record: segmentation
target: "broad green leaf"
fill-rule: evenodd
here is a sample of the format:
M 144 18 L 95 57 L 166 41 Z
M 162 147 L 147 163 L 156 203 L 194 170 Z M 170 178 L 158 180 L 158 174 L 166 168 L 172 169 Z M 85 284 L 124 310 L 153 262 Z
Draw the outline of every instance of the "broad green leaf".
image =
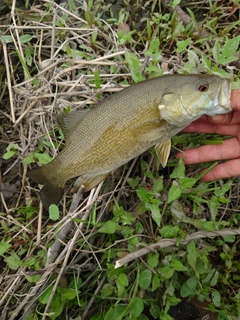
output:
M 208 206 L 210 210 L 211 214 L 211 219 L 215 221 L 215 217 L 217 216 L 218 212 L 218 211 L 220 204 L 216 196 L 212 196 L 208 201 Z
M 154 196 L 148 191 L 148 190 L 143 187 L 139 187 L 136 192 L 138 197 L 142 202 L 147 203 L 150 201 L 148 200 Z
M 111 320 L 118 319 L 118 320 L 122 319 L 123 316 L 125 311 L 128 307 L 128 305 L 126 304 L 119 304 L 115 305 L 109 309 L 104 318 L 104 320 Z
M 125 211 L 123 207 L 118 205 L 119 204 L 115 204 L 113 210 L 114 217 L 118 219 L 116 220 L 119 221 L 119 220 L 124 224 L 131 224 L 135 219 L 132 214 L 133 213 Z
M 145 80 L 145 79 L 141 73 L 141 66 L 140 62 L 138 58 L 134 53 L 127 51 L 126 50 L 125 57 L 126 61 L 129 66 L 132 77 L 135 82 L 139 82 Z
M 187 244 L 187 249 L 188 255 L 187 253 L 187 258 L 189 265 L 194 269 L 192 270 L 196 270 L 196 265 L 197 259 L 199 256 L 199 254 L 197 250 L 196 251 L 196 246 L 194 241 L 193 240 Z
M 148 203 L 146 206 L 151 212 L 153 220 L 154 220 L 158 227 L 160 227 L 161 219 L 162 218 L 160 210 L 160 206 L 158 205 L 160 205 L 159 200 L 156 199 L 156 201 L 159 203 Z
M 160 287 L 161 281 L 160 282 L 160 277 L 157 273 L 155 274 L 154 275 L 152 281 L 152 292 L 153 292 Z
M 182 192 L 182 191 L 177 181 L 174 180 L 172 185 L 170 189 L 169 188 L 168 199 L 168 203 L 170 203 L 177 199 L 181 196 Z
M 20 37 L 20 43 L 22 44 L 30 42 L 32 40 L 32 36 L 29 34 L 25 34 L 21 36 Z
M 109 297 L 113 295 L 114 290 L 113 286 L 108 283 L 104 284 L 101 290 L 101 296 L 104 298 Z
M 202 283 L 208 283 L 212 277 L 215 271 L 215 268 L 213 268 L 202 281 Z
M 217 307 L 219 307 L 221 303 L 221 296 L 219 292 L 217 291 L 213 291 L 212 294 L 212 300 L 213 304 Z
M 67 3 L 68 1 L 68 5 L 71 12 L 77 13 L 78 12 L 76 8 L 76 6 L 74 0 L 68 0 Z
M 116 282 L 117 292 L 117 296 L 120 298 L 126 296 L 126 287 L 121 285 L 117 280 Z
M 119 283 L 121 285 L 125 287 L 129 285 L 127 284 L 129 284 L 127 275 L 124 273 L 120 273 L 118 276 L 117 280 Z
M 175 305 L 181 302 L 181 299 L 178 298 L 174 296 L 170 296 L 169 298 L 168 296 L 168 300 L 172 303 L 171 304 Z
M 18 144 L 11 143 L 7 146 L 6 150 L 8 151 L 1 157 L 6 160 L 7 160 L 13 157 L 16 153 L 18 149 Z
M 179 220 L 183 220 L 186 219 L 186 216 L 183 210 L 182 204 L 177 200 L 176 200 L 172 202 L 171 207 L 171 211 L 174 216 L 177 216 L 175 217 Z
M 101 233 L 112 234 L 114 234 L 118 229 L 119 231 L 120 227 L 115 221 L 110 220 L 108 221 L 101 226 L 98 231 Z
M 8 36 L 4 35 L 5 36 L 0 36 L 0 41 L 7 42 L 8 43 L 9 42 L 13 42 L 13 40 L 12 36 Z
M 132 178 L 128 178 L 127 183 L 128 181 L 128 183 L 132 189 L 135 189 L 139 183 L 140 182 L 136 179 Z
M 177 41 L 177 52 L 180 53 L 186 50 L 191 41 L 191 38 L 187 38 L 186 40 L 181 41 Z
M 55 221 L 59 219 L 59 209 L 57 205 L 53 204 L 49 206 L 49 216 L 51 220 Z
M 49 300 L 51 293 L 53 289 L 53 285 L 50 286 L 40 295 L 39 300 L 42 304 L 47 304 Z
M 149 319 L 145 314 L 141 314 L 137 319 L 138 320 L 149 320 Z
M 156 192 L 158 193 L 162 191 L 164 186 L 163 185 L 163 178 L 162 176 L 158 178 L 154 183 L 151 190 L 152 192 Z
M 213 50 L 212 49 L 214 59 L 218 62 L 218 61 L 220 57 L 220 45 L 218 41 L 216 41 L 214 45 Z
M 227 242 L 234 243 L 236 239 L 234 235 L 227 235 L 223 237 L 224 241 Z
M 36 153 L 34 154 L 38 160 L 40 165 L 47 164 L 51 161 L 52 161 L 52 157 L 51 157 L 46 153 Z
M 73 288 L 64 288 L 58 287 L 57 291 L 66 299 L 69 300 L 73 300 L 80 292 L 77 290 Z
M 180 159 L 179 159 L 177 167 L 176 167 L 172 173 L 171 172 L 170 178 L 185 178 L 185 166 L 182 158 Z
M 180 272 L 181 271 L 185 271 L 189 270 L 181 263 L 182 262 L 176 259 L 173 259 L 171 263 L 170 262 L 170 267 L 174 269 L 175 270 Z
M 192 50 L 188 50 L 188 59 L 189 63 L 194 67 L 197 67 L 200 63 L 200 59 L 198 55 Z M 211 63 L 210 60 L 209 61 L 208 59 L 209 63 Z M 207 60 L 206 63 L 208 63 Z
M 59 294 L 55 294 L 52 301 L 51 305 L 49 309 L 50 319 L 53 320 L 57 319 L 60 314 L 62 314 L 64 308 L 65 302 L 66 304 L 66 299 L 65 299 Z
M 134 297 L 132 302 L 131 304 L 130 311 L 135 318 L 136 316 L 136 318 L 140 316 L 144 309 L 144 304 L 143 299 L 142 299 L 138 297 Z
M 52 157 L 50 156 L 46 153 L 32 152 L 32 153 L 22 160 L 22 161 L 24 164 L 28 164 L 36 162 L 37 159 L 40 165 L 46 164 L 52 161 Z
M 158 319 L 163 320 L 172 320 L 173 319 L 170 315 L 166 314 L 163 310 L 160 315 L 160 318 Z
M 152 39 L 150 43 L 149 51 L 152 53 L 158 52 L 160 47 L 160 41 L 158 37 L 156 37 Z
M 219 276 L 219 271 L 216 271 L 213 276 L 210 284 L 211 284 L 212 287 L 214 287 L 217 283 Z
M 180 293 L 181 297 L 187 297 L 193 295 L 195 292 L 195 290 L 190 288 L 187 284 L 186 281 L 184 284 L 183 282 L 182 288 L 181 286 Z
M 41 275 L 38 275 L 28 276 L 26 274 L 25 278 L 26 278 L 28 282 L 33 283 L 35 283 L 39 281 L 41 277 Z
M 35 160 L 34 153 L 31 153 L 31 154 L 24 158 L 22 161 L 23 164 L 30 164 L 35 162 Z
M 231 38 L 233 39 L 228 39 L 224 45 L 223 45 L 222 49 L 222 53 L 223 57 L 227 58 L 230 57 L 234 57 L 234 55 L 238 49 L 239 47 L 240 40 L 240 36 L 236 37 Z M 236 58 L 237 60 L 237 57 Z
M 165 280 L 165 279 L 169 279 L 173 276 L 174 272 L 174 269 L 170 267 L 169 267 L 165 266 L 167 267 L 158 268 L 157 270 L 159 274 L 161 277 L 162 278 Z
M 221 47 L 218 41 L 216 41 L 213 50 L 213 54 L 214 58 L 218 64 L 226 64 L 238 59 L 236 54 L 239 44 L 240 40 L 240 36 L 230 39 L 228 39 L 225 44 Z
M 11 255 L 5 258 L 4 259 L 4 260 L 7 264 L 9 268 L 13 270 L 17 270 L 20 266 L 21 264 L 21 260 L 19 256 L 13 251 L 11 251 Z
M 165 226 L 159 230 L 159 234 L 160 233 L 162 237 L 167 238 L 173 238 L 177 237 L 179 230 L 179 226 L 165 225 L 167 226 Z
M 174 9 L 174 7 L 175 9 L 177 5 L 178 6 L 180 4 L 181 0 L 172 0 L 169 5 Z
M 8 160 L 12 158 L 16 153 L 16 151 L 11 151 L 13 150 L 9 151 L 5 153 L 4 154 L 2 157 L 4 160 Z
M 181 188 L 184 189 L 188 189 L 192 187 L 193 187 L 193 186 L 198 180 L 193 178 L 189 178 L 185 177 L 187 178 L 180 178 L 179 181 L 180 185 L 181 183 Z
M 2 256 L 11 246 L 12 245 L 5 242 L 1 241 L 3 242 L 0 242 L 0 256 Z
M 143 270 L 140 274 L 139 279 L 139 284 L 142 289 L 146 289 L 149 288 L 151 282 L 152 276 L 152 272 L 148 269 Z
M 150 313 L 154 319 L 159 319 L 160 313 L 160 308 L 158 304 L 154 304 L 152 303 L 150 307 Z
M 187 280 L 187 284 L 190 289 L 196 290 L 198 283 L 198 278 L 195 276 L 193 276 Z
M 159 262 L 159 254 L 157 253 L 153 253 L 151 252 L 148 254 L 147 263 L 151 268 L 156 268 L 158 266 Z

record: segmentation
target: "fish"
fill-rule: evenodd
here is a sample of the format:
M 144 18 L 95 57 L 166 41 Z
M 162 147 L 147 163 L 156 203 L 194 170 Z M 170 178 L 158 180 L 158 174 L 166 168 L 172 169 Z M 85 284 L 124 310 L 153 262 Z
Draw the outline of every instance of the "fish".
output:
M 75 183 L 74 188 L 83 185 L 86 192 L 96 186 L 115 170 L 154 146 L 161 165 L 165 167 L 167 163 L 171 148 L 171 138 L 182 130 L 193 121 L 205 114 L 211 116 L 228 113 L 232 111 L 230 103 L 231 81 L 214 75 L 204 74 L 172 74 L 149 79 L 130 86 L 110 96 L 92 108 L 74 111 L 59 116 L 58 122 L 65 136 L 65 146 L 51 162 L 28 172 L 28 177 L 37 183 L 43 185 L 40 191 L 40 195 L 44 208 L 48 209 L 51 204 L 58 204 L 61 199 L 66 181 L 73 178 L 79 177 Z

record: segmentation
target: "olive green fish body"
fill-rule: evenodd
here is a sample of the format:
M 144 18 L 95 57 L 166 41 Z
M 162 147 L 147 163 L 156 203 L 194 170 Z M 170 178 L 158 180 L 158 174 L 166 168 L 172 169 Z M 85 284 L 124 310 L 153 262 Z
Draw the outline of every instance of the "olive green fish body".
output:
M 74 177 L 80 176 L 79 184 L 83 184 L 88 190 L 96 185 L 114 170 L 153 146 L 156 146 L 156 150 L 161 162 L 165 165 L 170 151 L 170 138 L 194 120 L 205 114 L 213 115 L 230 111 L 229 98 L 230 92 L 229 81 L 221 79 L 215 76 L 205 75 L 169 75 L 148 80 L 129 87 L 111 96 L 92 109 L 82 115 L 81 111 L 74 114 L 74 121 L 68 121 L 71 117 L 71 113 L 61 120 L 63 131 L 67 132 L 65 147 L 51 163 L 30 172 L 29 176 L 35 181 L 44 185 L 41 191 L 41 196 L 43 203 L 46 208 L 52 203 L 58 203 L 60 199 L 65 182 Z M 69 130 L 69 124 L 74 125 Z

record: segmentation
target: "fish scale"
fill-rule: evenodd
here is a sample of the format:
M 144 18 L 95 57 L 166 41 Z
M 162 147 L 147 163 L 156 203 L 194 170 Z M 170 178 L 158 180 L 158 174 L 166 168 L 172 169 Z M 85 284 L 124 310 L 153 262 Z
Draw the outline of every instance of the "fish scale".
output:
M 157 155 L 161 163 L 165 167 L 171 148 L 171 138 L 194 120 L 205 114 L 210 115 L 223 114 L 231 111 L 230 102 L 230 81 L 211 75 L 196 74 L 194 75 L 169 75 L 147 80 L 124 89 L 104 100 L 97 106 L 91 109 L 72 112 L 61 118 L 60 124 L 63 130 L 66 140 L 64 149 L 48 164 L 29 172 L 28 176 L 38 183 L 43 184 L 40 194 L 44 207 L 48 208 L 51 203 L 58 203 L 60 199 L 66 181 L 74 177 L 81 176 L 75 183 L 75 188 L 84 185 L 86 191 L 91 189 L 104 179 L 114 170 L 155 145 Z

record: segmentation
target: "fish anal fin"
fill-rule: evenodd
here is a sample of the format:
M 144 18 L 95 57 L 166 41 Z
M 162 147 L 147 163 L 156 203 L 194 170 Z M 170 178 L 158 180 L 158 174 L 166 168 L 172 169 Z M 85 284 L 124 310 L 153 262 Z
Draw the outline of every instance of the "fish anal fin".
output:
M 78 178 L 75 182 L 73 188 L 73 192 L 77 192 L 77 191 L 83 184 L 84 188 L 84 192 L 88 191 L 95 187 L 96 186 L 102 181 L 106 179 L 106 177 L 112 172 L 107 172 L 107 173 L 96 175 L 83 175 Z
M 158 158 L 163 168 L 165 168 L 166 165 L 170 154 L 171 148 L 171 139 L 169 139 L 162 142 L 155 146 L 155 150 Z
M 77 123 L 81 122 L 81 121 L 84 117 L 90 110 L 91 109 L 84 109 L 80 110 L 72 111 L 66 114 L 62 113 L 58 116 L 57 121 L 63 132 L 65 139 L 69 136 L 72 131 L 72 130 L 76 124 Z
M 27 172 L 27 177 L 31 179 L 37 183 L 40 184 L 44 184 L 46 181 L 43 171 L 42 167 L 38 168 L 35 168 Z
M 40 191 L 40 195 L 43 205 L 46 210 L 48 210 L 50 205 L 53 204 L 59 205 L 57 204 L 60 202 L 63 191 L 63 188 L 59 187 L 56 187 L 49 183 L 46 183 L 42 188 Z
M 53 204 L 58 204 L 61 198 L 63 191 L 64 186 L 64 182 L 62 182 L 62 186 L 53 183 L 57 181 L 53 179 L 52 180 L 49 174 L 48 165 L 43 165 L 42 167 L 34 169 L 27 173 L 27 176 L 34 181 L 39 184 L 43 185 L 42 189 L 40 191 L 40 197 L 42 201 L 43 205 L 46 210 L 48 210 L 50 205 Z

